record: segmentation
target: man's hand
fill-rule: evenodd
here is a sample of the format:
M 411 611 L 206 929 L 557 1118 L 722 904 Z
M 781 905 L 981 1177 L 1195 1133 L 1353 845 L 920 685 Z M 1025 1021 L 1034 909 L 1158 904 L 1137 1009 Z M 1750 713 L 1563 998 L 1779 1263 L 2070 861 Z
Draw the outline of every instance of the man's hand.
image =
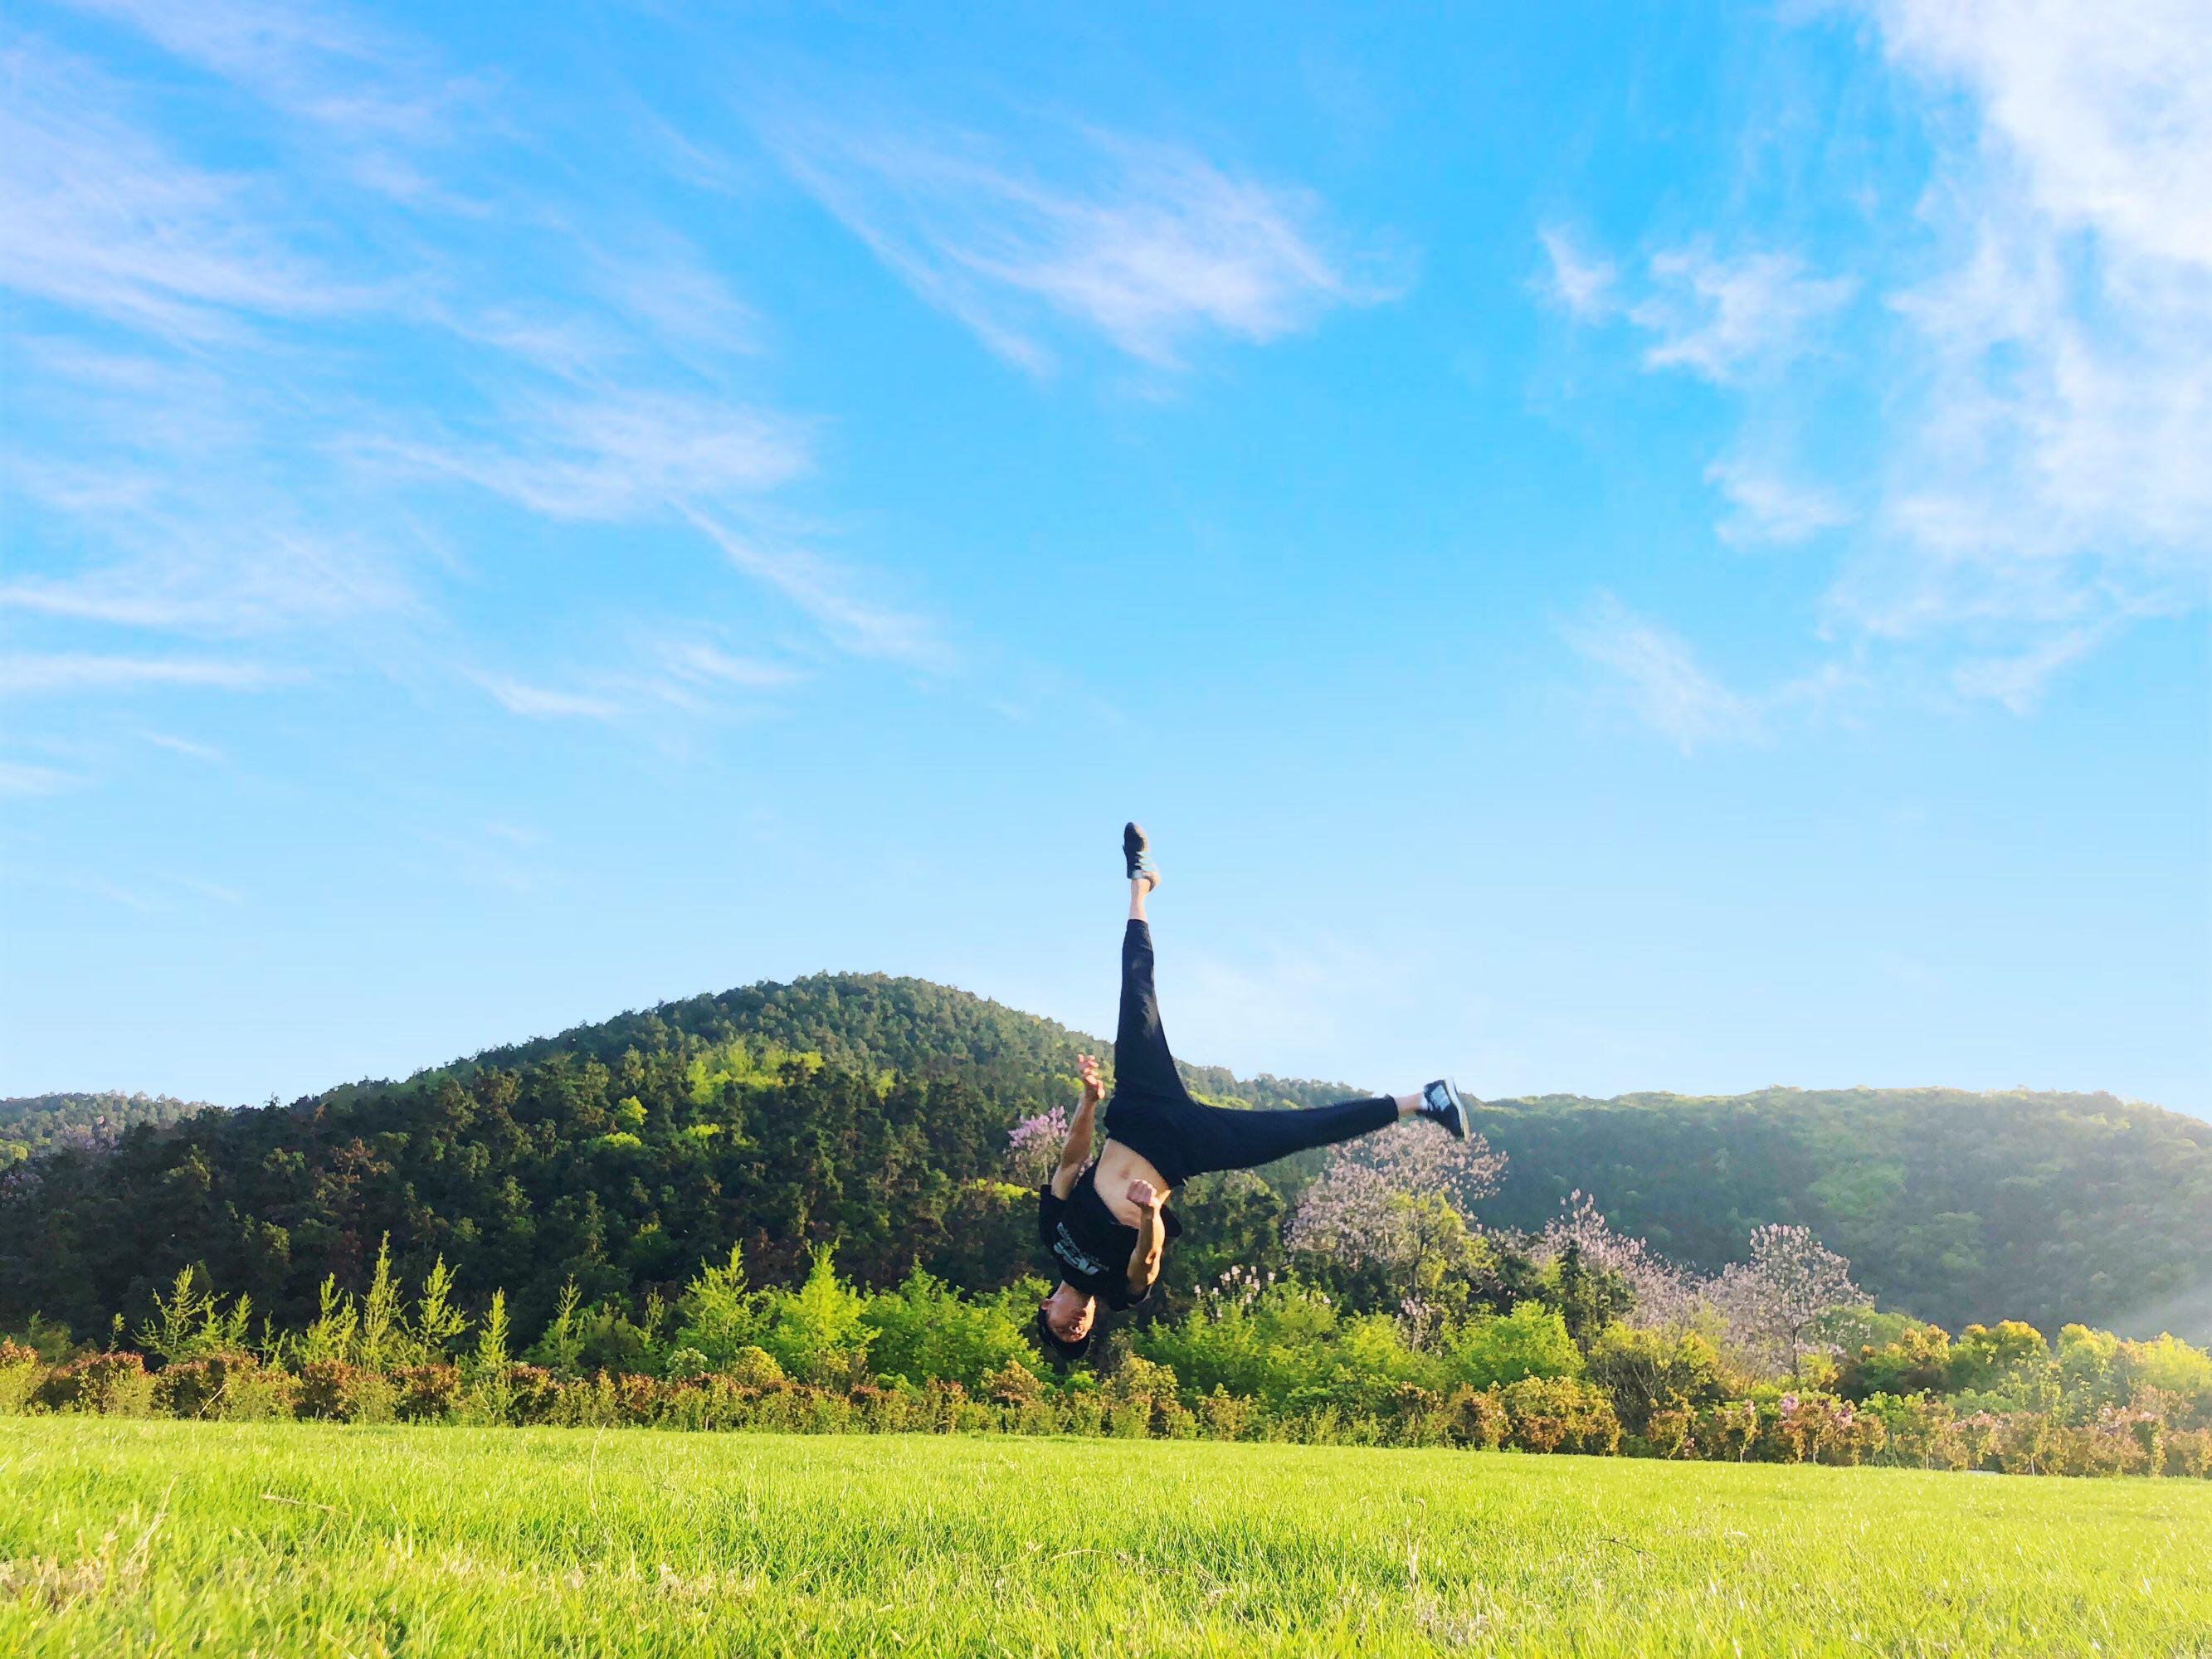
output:
M 1125 1194 L 1129 1202 L 1146 1211 L 1156 1211 L 1164 1203 L 1164 1196 L 1147 1181 L 1139 1179 L 1131 1181 Z
M 1103 1097 L 1104 1091 L 1098 1062 L 1094 1055 L 1085 1054 L 1078 1056 L 1077 1066 L 1082 1080 L 1084 1102 L 1087 1105 L 1095 1105 Z

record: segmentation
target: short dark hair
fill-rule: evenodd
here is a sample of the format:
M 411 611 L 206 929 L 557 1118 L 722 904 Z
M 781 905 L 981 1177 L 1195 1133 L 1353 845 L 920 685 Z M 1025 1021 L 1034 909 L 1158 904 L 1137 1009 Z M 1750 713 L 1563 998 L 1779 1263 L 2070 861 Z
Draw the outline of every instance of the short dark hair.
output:
M 1045 1307 L 1040 1304 L 1033 1321 L 1035 1339 L 1045 1357 L 1064 1366 L 1075 1364 L 1085 1358 L 1091 1344 L 1091 1335 L 1088 1333 L 1078 1339 L 1071 1340 L 1060 1337 L 1051 1328 Z

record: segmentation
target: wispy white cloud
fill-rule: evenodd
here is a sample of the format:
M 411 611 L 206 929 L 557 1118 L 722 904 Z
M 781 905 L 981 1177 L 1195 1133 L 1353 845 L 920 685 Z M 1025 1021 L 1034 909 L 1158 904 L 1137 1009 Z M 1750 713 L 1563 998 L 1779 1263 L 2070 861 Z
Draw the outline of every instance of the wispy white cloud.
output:
M 1767 251 L 1722 258 L 1703 246 L 1662 251 L 1649 261 L 1650 291 L 1626 312 L 1631 321 L 1656 337 L 1643 356 L 1647 368 L 1683 369 L 1717 382 L 1733 382 L 1757 368 L 1787 362 L 1801 349 L 1812 325 L 1846 305 L 1857 286 L 1854 278 L 1815 276 L 1795 254 Z
M 0 796 L 42 796 L 59 793 L 82 786 L 87 781 L 78 775 L 38 765 L 0 760 Z
M 296 186 L 276 174 L 214 171 L 158 137 L 142 77 L 130 88 L 82 60 L 29 40 L 6 53 L 13 94 L 0 109 L 0 184 L 11 233 L 0 240 L 0 285 L 38 302 L 17 323 L 10 343 L 15 416 L 0 480 L 18 510 L 9 579 L 0 586 L 0 606 L 87 628 L 240 635 L 330 624 L 415 602 L 402 559 L 314 446 L 357 403 L 301 333 L 351 330 L 402 299 L 381 275 L 335 274 L 296 212 Z
M 228 904 L 237 904 L 243 902 L 244 895 L 234 888 L 191 877 L 174 877 L 175 884 L 189 890 Z
M 2098 647 L 2119 632 L 2120 622 L 2108 617 L 2050 635 L 2007 653 L 1972 655 L 1955 667 L 1951 678 L 1955 688 L 1965 696 L 1995 700 L 2018 714 L 2027 714 L 2039 702 L 2052 676 Z
M 281 677 L 261 665 L 211 659 L 125 656 L 77 653 L 28 653 L 0 654 L 0 693 L 16 695 L 123 690 L 149 685 L 187 686 L 238 690 L 257 690 L 275 683 Z
M 733 565 L 780 592 L 843 648 L 857 655 L 886 659 L 923 669 L 945 670 L 957 665 L 957 655 L 927 617 L 866 595 L 859 575 L 809 550 L 738 529 L 696 509 L 686 509 L 689 520 L 719 545 Z
M 805 428 L 800 424 L 707 397 L 666 391 L 611 386 L 515 398 L 504 405 L 502 441 L 456 434 L 365 439 L 358 447 L 362 458 L 420 476 L 446 476 L 465 480 L 551 518 L 603 520 L 631 519 L 678 504 L 764 493 L 799 476 L 809 465 Z
M 663 228 L 651 228 L 621 239 L 618 248 L 595 239 L 586 248 L 586 264 L 591 286 L 601 299 L 665 343 L 716 353 L 743 353 L 758 350 L 762 324 L 753 310 L 703 258 L 692 243 Z
M 1547 289 L 1552 296 L 1576 318 L 1589 321 L 1606 315 L 1614 308 L 1619 271 L 1611 261 L 1583 252 L 1566 232 L 1554 226 L 1540 229 L 1538 236 L 1549 261 Z
M 140 734 L 147 742 L 188 757 L 212 763 L 221 762 L 224 757 L 222 751 L 211 746 L 170 734 L 154 732 L 146 732 Z
M 483 690 L 510 713 L 530 718 L 566 718 L 611 720 L 621 713 L 620 704 L 603 696 L 537 686 L 514 678 L 491 675 L 474 676 Z
M 140 894 L 99 878 L 87 878 L 76 881 L 75 884 L 105 900 L 142 913 L 152 914 L 165 907 L 154 903 Z
M 1765 734 L 1765 721 L 1758 702 L 1732 691 L 1698 662 L 1690 645 L 1678 635 L 1631 611 L 1612 595 L 1604 594 L 1563 631 L 1571 647 L 1606 673 L 1612 694 L 1639 720 L 1689 755 L 1699 749 L 1753 741 Z
M 2127 0 L 2119 5 L 2077 0 L 1870 0 L 1888 54 L 1908 69 L 1972 91 L 1982 118 L 1978 149 L 2012 173 L 2037 210 L 2057 228 L 2093 228 L 2116 252 L 2201 269 L 2212 263 L 2212 195 L 2204 186 L 2212 161 L 2212 31 L 2197 0 Z
M 1939 679 L 1960 693 L 2028 709 L 2048 681 L 2147 617 L 2202 606 L 2212 568 L 2212 32 L 2194 0 L 1863 0 L 1884 54 L 1923 118 L 1930 160 L 1917 242 L 1870 251 L 1854 277 L 1821 276 L 1787 251 L 1719 257 L 1703 241 L 1655 255 L 1634 295 L 1584 276 L 1603 263 L 1542 232 L 1560 301 L 1585 322 L 1620 319 L 1651 334 L 1644 367 L 1690 372 L 1739 393 L 1747 439 L 1707 473 L 1729 503 L 1717 531 L 1726 541 L 1796 543 L 1840 530 L 1841 565 L 1826 598 L 1823 629 L 1835 638 L 1932 658 Z M 1785 470 L 1751 462 L 1828 393 L 1881 413 L 1852 437 L 1863 452 L 1828 466 Z M 1852 307 L 1862 281 L 1877 303 Z M 1848 327 L 1848 349 L 1825 349 Z
M 1231 174 L 1184 148 L 1091 131 L 1038 132 L 1019 162 L 972 135 L 919 124 L 835 126 L 817 119 L 785 118 L 770 125 L 767 136 L 793 177 L 927 301 L 955 315 L 1001 356 L 1035 371 L 1052 365 L 1051 331 L 1069 327 L 1101 336 L 1127 355 L 1158 368 L 1176 368 L 1191 342 L 1212 335 L 1266 342 L 1309 327 L 1328 310 L 1393 298 L 1403 282 L 1358 274 L 1360 260 L 1330 246 L 1311 194 Z
M 269 228 L 274 200 L 267 185 L 247 175 L 217 172 L 186 162 L 131 118 L 122 89 L 84 62 L 33 41 L 18 40 L 0 52 L 9 95 L 0 100 L 0 213 L 9 230 L 0 240 L 0 283 L 21 293 L 176 339 L 199 340 L 235 333 L 235 313 L 297 317 L 358 308 L 368 296 L 360 285 L 343 281 Z
M 756 654 L 738 654 L 707 638 L 670 638 L 663 629 L 635 628 L 627 659 L 569 673 L 567 685 L 551 687 L 495 673 L 473 672 L 469 678 L 503 708 L 523 718 L 612 720 L 670 707 L 708 717 L 757 714 L 769 694 L 800 685 L 812 677 L 800 666 Z
M 2200 7 L 2163 0 L 1960 6 L 1887 0 L 1872 8 L 1892 61 L 1939 97 L 1964 94 L 1978 119 L 1969 143 L 1940 139 L 1923 217 L 1943 256 L 1936 271 L 1892 297 L 1905 327 L 1899 358 L 1899 416 L 1870 537 L 1832 597 L 1839 620 L 1900 641 L 1965 632 L 1978 649 L 1956 676 L 1960 689 L 2027 708 L 2045 680 L 2141 616 L 2201 605 L 2212 553 L 2212 36 Z
M 659 651 L 659 660 L 667 672 L 678 678 L 758 690 L 775 690 L 794 684 L 805 678 L 802 672 L 788 665 L 732 654 L 712 644 L 697 641 L 665 643 Z
M 813 468 L 816 422 L 772 408 L 750 388 L 758 320 L 699 245 L 636 210 L 514 183 L 494 152 L 516 136 L 493 81 L 453 74 L 404 35 L 337 5 L 221 0 L 177 9 L 140 0 L 86 0 L 78 9 L 139 31 L 172 61 L 125 75 L 23 34 L 4 50 L 9 97 L 0 105 L 0 284 L 31 304 L 10 337 L 15 419 L 0 483 L 21 512 L 0 606 L 36 622 L 40 643 L 93 641 L 82 659 L 118 662 L 113 631 L 228 638 L 313 630 L 353 650 L 363 620 L 418 636 L 438 628 L 443 584 L 470 559 L 438 539 L 441 483 L 464 482 L 539 518 L 589 524 L 667 523 L 691 512 L 738 524 Z M 919 662 L 937 649 L 920 619 L 863 597 L 871 579 L 818 556 L 755 547 L 730 567 L 790 598 L 840 647 Z M 465 202 L 428 181 L 459 159 L 507 193 Z M 228 122 L 266 143 L 199 143 Z M 428 373 L 392 375 L 395 342 Z M 629 701 L 612 685 L 583 700 L 611 708 Z
M 1731 384 L 1785 367 L 1805 350 L 1817 328 L 1848 304 L 1859 286 L 1854 276 L 1820 276 L 1795 253 L 1763 248 L 1723 257 L 1703 242 L 1656 252 L 1632 281 L 1611 260 L 1580 248 L 1564 231 L 1547 226 L 1537 234 L 1550 265 L 1546 291 L 1579 323 L 1597 323 L 1623 319 L 1652 337 L 1641 359 L 1648 369 L 1681 369 L 1716 383 Z
M 176 58 L 241 88 L 289 118 L 293 132 L 310 134 L 338 150 L 356 182 L 400 198 L 418 197 L 430 187 L 421 165 L 424 154 L 450 139 L 458 113 L 478 101 L 478 89 L 462 78 L 441 75 L 428 54 L 404 39 L 326 1 L 313 5 L 255 0 L 195 0 L 191 5 L 170 5 L 160 0 L 67 0 L 76 8 L 134 27 Z
M 370 613 L 410 611 L 418 600 L 394 550 L 352 527 L 313 532 L 300 523 L 298 509 L 324 493 L 304 488 L 300 503 L 283 501 L 254 479 L 149 465 L 115 479 L 122 495 L 98 524 L 106 538 L 105 557 L 63 574 L 26 574 L 0 585 L 0 607 L 70 622 L 199 635 L 244 636 L 310 625 L 331 625 Z M 46 489 L 33 462 L 8 469 L 20 501 L 39 501 Z M 225 504 L 240 509 L 225 532 Z
M 1730 511 L 1716 526 L 1722 539 L 1735 544 L 1796 544 L 1851 522 L 1850 512 L 1832 492 L 1797 481 L 1759 464 L 1740 459 L 1717 462 L 1706 469 L 1705 480 L 1717 487 L 1729 504 Z

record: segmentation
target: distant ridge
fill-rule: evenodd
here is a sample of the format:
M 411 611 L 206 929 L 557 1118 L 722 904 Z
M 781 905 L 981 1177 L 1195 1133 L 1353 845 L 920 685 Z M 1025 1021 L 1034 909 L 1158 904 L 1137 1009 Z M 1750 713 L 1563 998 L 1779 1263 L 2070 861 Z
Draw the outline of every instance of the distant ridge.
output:
M 0 1099 L 0 1165 L 63 1145 L 112 1139 L 137 1125 L 166 1123 L 185 1115 L 211 1108 L 209 1103 L 117 1091 L 53 1093 Z
M 1607 1101 L 1559 1096 L 1491 1102 L 1474 1115 L 1478 1127 L 1509 1157 L 1507 1180 L 1484 1218 L 1534 1228 L 1574 1188 L 1594 1194 L 1615 1225 L 1648 1237 L 1663 1254 L 1711 1267 L 1732 1258 L 1754 1224 L 1801 1222 L 1850 1259 L 1859 1280 L 1887 1302 L 1952 1328 L 2001 1316 L 2028 1320 L 2049 1332 L 2074 1321 L 2154 1335 L 2159 1328 L 2212 1333 L 2212 1123 L 2108 1094 L 1914 1089 L 1817 1091 L 1775 1088 L 1733 1097 L 1637 1093 Z

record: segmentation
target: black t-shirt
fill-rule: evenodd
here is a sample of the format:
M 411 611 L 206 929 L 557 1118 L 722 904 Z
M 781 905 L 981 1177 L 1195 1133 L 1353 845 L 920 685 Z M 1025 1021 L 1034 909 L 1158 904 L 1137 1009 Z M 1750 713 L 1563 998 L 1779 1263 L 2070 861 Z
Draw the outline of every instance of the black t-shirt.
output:
M 1121 1310 L 1141 1303 L 1151 1291 L 1132 1296 L 1128 1283 L 1129 1265 L 1139 1242 L 1138 1229 L 1121 1223 L 1097 1192 L 1094 1162 L 1079 1177 L 1065 1201 L 1054 1195 L 1049 1182 L 1039 1189 L 1038 1234 L 1056 1273 L 1072 1285 L 1103 1299 L 1111 1308 Z M 1173 1238 L 1182 1231 L 1179 1221 L 1164 1207 L 1162 1213 L 1165 1237 Z

